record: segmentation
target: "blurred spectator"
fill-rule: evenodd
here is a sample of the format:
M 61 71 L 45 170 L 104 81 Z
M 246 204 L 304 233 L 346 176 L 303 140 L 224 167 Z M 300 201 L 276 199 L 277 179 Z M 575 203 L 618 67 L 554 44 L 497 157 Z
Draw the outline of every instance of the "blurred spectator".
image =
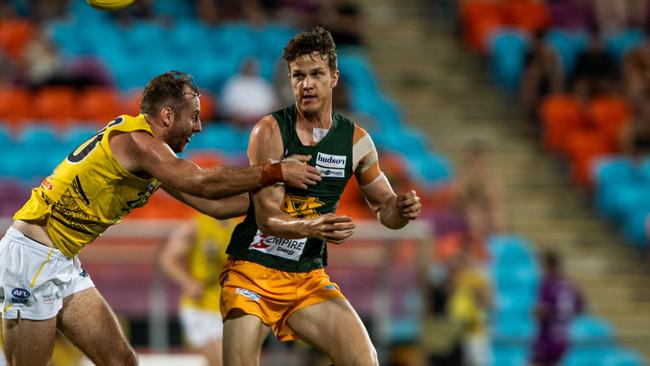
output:
M 50 84 L 61 77 L 64 71 L 64 61 L 57 46 L 49 39 L 47 34 L 43 28 L 37 27 L 32 38 L 27 44 L 24 50 L 22 59 L 27 83 L 32 87 L 36 88 L 41 86 Z
M 553 47 L 544 41 L 545 32 L 541 31 L 535 33 L 525 59 L 525 66 L 522 79 L 521 96 L 525 110 L 530 122 L 536 124 L 538 120 L 537 111 L 537 106 L 544 97 L 549 94 L 562 93 L 565 88 L 565 79 L 564 72 L 560 61 L 559 56 Z
M 647 23 L 648 7 L 648 0 L 593 0 L 595 17 L 598 24 L 598 28 L 605 34 L 616 34 L 631 28 L 638 28 L 643 29 Z
M 66 15 L 67 6 L 70 0 L 28 0 L 28 6 L 29 18 L 37 22 L 44 22 L 63 17 Z
M 454 189 L 455 193 L 455 207 L 463 215 L 468 226 L 467 241 L 472 251 L 479 257 L 487 258 L 487 251 L 485 247 L 485 240 L 489 235 L 502 231 L 505 224 L 501 188 L 501 182 L 491 173 L 486 160 L 486 144 L 480 140 L 471 140 L 465 148 L 461 167 L 459 167 Z
M 621 130 L 620 145 L 622 152 L 629 154 L 633 159 L 638 161 L 650 154 L 650 86 L 644 89 L 641 93 L 636 95 L 630 99 L 632 108 L 632 118 L 630 123 L 624 124 Z
M 290 80 L 289 72 L 285 63 L 283 62 L 276 62 L 273 77 L 273 86 L 280 106 L 287 106 L 295 102 L 294 96 Z M 339 84 L 336 89 L 335 88 L 333 97 L 335 97 L 339 87 L 340 83 L 340 78 L 339 80 Z
M 246 0 L 242 1 L 232 0 L 197 0 L 196 3 L 197 14 L 200 20 L 205 23 L 211 25 L 226 21 L 239 20 L 244 20 L 253 25 L 260 25 L 266 19 L 265 10 L 263 6 L 263 1 L 255 0 Z
M 457 323 L 451 318 L 449 310 L 449 300 L 453 287 L 448 275 L 447 267 L 442 262 L 434 262 L 427 265 L 425 269 L 426 275 L 423 292 L 425 307 L 422 330 L 422 337 L 421 341 L 423 350 L 426 355 L 427 365 L 438 366 L 452 366 L 463 365 L 463 355 L 461 339 L 462 331 L 461 325 Z
M 88 86 L 101 86 L 108 87 L 112 85 L 111 77 L 100 61 L 92 57 L 77 57 L 66 63 L 56 44 L 51 41 L 43 28 L 36 26 L 34 35 L 27 44 L 24 50 L 21 67 L 24 71 L 26 83 L 32 88 L 55 85 L 65 85 L 80 88 Z
M 225 111 L 227 118 L 236 124 L 243 127 L 247 127 L 255 123 L 265 115 L 274 111 L 278 106 L 277 98 L 271 84 L 259 75 L 259 68 L 258 61 L 252 58 L 248 58 L 242 62 L 240 73 L 230 78 L 226 83 L 222 92 L 222 105 Z
M 591 0 L 547 0 L 551 14 L 552 26 L 568 31 L 589 31 L 593 29 L 595 24 L 593 8 Z
M 577 95 L 580 100 L 587 101 L 598 95 L 615 93 L 616 87 L 618 77 L 616 65 L 610 54 L 608 54 L 604 46 L 604 42 L 595 34 L 591 34 L 588 47 L 578 55 L 574 72 L 572 78 L 572 90 Z
M 363 42 L 361 32 L 361 13 L 359 7 L 353 2 L 346 0 L 336 0 L 334 1 L 327 1 L 322 3 L 323 7 L 321 11 L 322 17 L 322 24 L 330 30 L 337 47 L 354 46 L 362 46 Z
M 584 302 L 582 296 L 576 286 L 564 276 L 561 258 L 556 252 L 550 250 L 543 253 L 542 260 L 544 275 L 539 290 L 537 303 L 535 307 L 535 312 L 539 325 L 539 330 L 536 338 L 533 343 L 531 358 L 532 364 L 538 366 L 559 364 L 569 346 L 569 326 L 573 318 L 584 311 Z
M 138 0 L 129 6 L 117 11 L 113 11 L 109 14 L 117 20 L 117 21 L 123 25 L 128 25 L 137 20 L 153 20 L 156 15 L 154 11 L 153 2 L 155 0 Z
M 471 251 L 471 243 L 466 243 L 456 257 L 450 262 L 449 270 L 453 288 L 449 301 L 448 309 L 452 320 L 461 326 L 461 334 L 464 365 L 469 366 L 475 366 L 492 365 L 491 343 L 488 330 L 488 320 L 487 316 L 492 305 L 492 295 L 491 286 L 488 275 L 474 259 L 474 255 Z
M 650 88 L 650 41 L 646 41 L 641 45 L 632 49 L 624 56 L 623 65 L 623 79 L 626 95 L 634 101 L 640 101 L 644 99 L 645 90 Z

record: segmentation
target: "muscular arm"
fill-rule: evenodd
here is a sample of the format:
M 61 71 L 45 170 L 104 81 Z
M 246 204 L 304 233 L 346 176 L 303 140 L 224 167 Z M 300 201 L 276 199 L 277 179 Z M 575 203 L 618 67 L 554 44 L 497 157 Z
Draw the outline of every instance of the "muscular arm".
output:
M 172 189 L 200 197 L 213 199 L 226 197 L 261 188 L 269 184 L 266 180 L 268 174 L 264 176 L 264 170 L 268 168 L 268 162 L 247 168 L 218 167 L 206 169 L 201 168 L 192 162 L 178 157 L 168 145 L 145 132 L 138 131 L 129 133 L 118 134 L 111 137 L 110 145 L 115 157 L 128 171 L 136 173 L 144 172 L 158 179 L 166 186 Z M 304 188 L 309 184 L 314 184 L 320 179 L 315 169 L 306 169 L 301 163 L 295 162 L 282 163 L 282 174 L 288 184 Z
M 311 237 L 316 237 L 336 243 L 343 241 L 350 235 L 353 228 L 349 218 L 328 214 L 315 219 L 302 219 L 292 217 L 281 210 L 285 194 L 284 186 L 276 185 L 263 188 L 253 193 L 252 198 L 255 209 L 257 224 L 262 232 L 289 239 Z M 251 165 L 260 164 L 270 160 L 279 160 L 283 158 L 283 146 L 278 124 L 272 116 L 266 116 L 252 130 L 249 143 L 248 155 Z
M 249 197 L 247 192 L 230 197 L 214 200 L 206 199 L 181 192 L 168 187 L 163 186 L 162 188 L 173 197 L 199 211 L 207 215 L 221 220 L 245 215 L 249 205 Z
M 190 221 L 182 224 L 175 230 L 172 233 L 162 250 L 159 259 L 159 263 L 164 273 L 181 287 L 183 292 L 190 296 L 199 296 L 203 290 L 203 286 L 192 278 L 188 270 L 188 254 L 196 235 L 196 225 L 194 221 Z
M 387 179 L 379 167 L 377 152 L 373 143 L 366 131 L 356 125 L 353 152 L 355 175 L 366 200 L 382 225 L 391 229 L 399 229 L 403 227 L 411 220 L 417 218 L 421 207 L 416 193 L 412 190 L 404 194 L 396 195 Z

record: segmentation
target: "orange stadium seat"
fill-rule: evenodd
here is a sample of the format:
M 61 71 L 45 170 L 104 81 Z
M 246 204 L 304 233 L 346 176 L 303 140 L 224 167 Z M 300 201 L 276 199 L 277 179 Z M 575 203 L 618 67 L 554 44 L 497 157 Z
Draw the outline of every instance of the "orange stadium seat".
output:
M 627 100 L 621 97 L 615 96 L 600 96 L 592 100 L 587 107 L 587 114 L 595 126 L 608 140 L 612 147 L 617 148 L 622 130 L 631 117 L 631 108 Z
M 547 6 L 544 2 L 537 0 L 509 0 L 504 4 L 505 10 L 506 21 L 517 28 L 533 33 L 547 28 L 550 24 L 550 12 Z
M 591 166 L 599 156 L 612 153 L 613 149 L 607 137 L 602 134 L 597 130 L 593 129 L 591 130 L 580 130 L 574 131 L 572 135 L 568 138 L 567 145 L 567 150 L 572 166 L 571 178 L 574 183 L 586 187 L 591 187 Z
M 28 121 L 33 117 L 31 113 L 32 109 L 31 96 L 28 90 L 16 88 L 0 88 L 0 120 L 4 120 L 14 129 L 19 129 L 22 124 Z
M 207 91 L 201 91 L 200 104 L 201 102 L 201 110 L 200 117 L 202 121 L 209 121 L 214 119 L 216 115 L 216 97 L 211 92 Z
M 585 118 L 580 103 L 575 97 L 567 95 L 551 95 L 544 99 L 540 105 L 540 114 L 543 127 L 543 143 L 546 148 L 555 152 L 566 152 L 566 139 L 574 131 L 578 129 L 584 124 Z
M 126 114 L 130 115 L 135 116 L 139 114 L 139 107 L 142 90 L 132 90 L 121 96 L 121 110 L 118 114 Z
M 120 106 L 119 94 L 115 90 L 108 88 L 89 88 L 80 93 L 79 104 L 77 108 L 77 118 L 80 120 L 98 122 L 98 124 L 104 125 L 122 113 Z
M 0 22 L 0 48 L 8 55 L 15 60 L 21 59 L 25 46 L 32 36 L 33 32 L 33 28 L 30 22 L 26 20 L 14 18 L 3 18 Z
M 473 50 L 479 52 L 484 52 L 486 43 L 490 33 L 504 26 L 505 23 L 503 9 L 501 5 L 498 1 L 490 0 L 466 0 L 460 4 L 460 13 L 462 21 L 465 43 Z
M 58 128 L 62 129 L 76 118 L 76 112 L 78 105 L 77 93 L 73 88 L 67 87 L 48 87 L 40 90 L 34 97 L 34 117 L 37 119 L 52 121 Z

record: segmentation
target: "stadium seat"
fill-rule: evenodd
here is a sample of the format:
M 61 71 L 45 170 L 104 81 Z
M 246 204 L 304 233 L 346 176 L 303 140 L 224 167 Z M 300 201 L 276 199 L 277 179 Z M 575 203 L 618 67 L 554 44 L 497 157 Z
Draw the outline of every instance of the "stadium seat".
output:
M 618 65 L 621 65 L 624 57 L 627 52 L 643 43 L 645 39 L 644 31 L 640 29 L 627 29 L 615 34 L 608 34 L 605 40 L 607 53 L 611 55 Z
M 587 315 L 582 315 L 572 321 L 569 330 L 569 334 L 570 340 L 573 346 L 604 346 L 613 345 L 615 341 L 615 335 L 613 327 L 610 323 L 603 319 L 595 316 Z
M 120 105 L 121 114 L 125 114 L 129 115 L 136 116 L 140 113 L 139 108 L 142 92 L 142 88 L 136 88 L 127 91 L 121 94 L 120 102 L 121 106 Z
M 571 175 L 573 183 L 586 187 L 590 187 L 592 182 L 590 180 L 590 173 L 593 165 L 598 157 L 613 153 L 615 150 L 611 145 L 611 140 L 604 134 L 597 130 L 576 130 L 569 135 L 566 144 L 566 148 L 568 156 L 571 162 Z
M 632 210 L 623 217 L 622 228 L 623 235 L 627 239 L 629 244 L 640 249 L 645 250 L 648 248 L 650 242 L 648 232 L 648 228 L 647 223 L 649 222 L 650 212 L 650 204 L 646 203 L 643 207 L 639 207 Z M 643 197 L 647 200 L 649 197 Z
M 153 2 L 153 10 L 155 14 L 161 16 L 166 16 L 175 19 L 192 19 L 195 15 L 195 3 L 184 0 L 167 0 L 163 1 L 157 1 Z
M 60 138 L 61 142 L 66 148 L 69 152 L 74 150 L 91 137 L 96 134 L 99 129 L 95 124 L 89 124 L 77 124 L 69 126 L 67 130 L 62 133 Z
M 16 88 L 0 88 L 0 119 L 6 121 L 12 129 L 19 129 L 23 123 L 33 118 L 31 98 L 31 94 L 26 89 Z
M 489 37 L 490 33 L 504 26 L 506 22 L 501 4 L 493 1 L 479 0 L 471 0 L 461 2 L 459 11 L 463 27 L 464 37 L 464 42 L 474 51 L 481 53 L 485 50 L 487 37 Z
M 493 354 L 493 362 L 492 366 L 522 366 L 527 364 L 529 351 L 527 346 L 499 345 L 495 345 L 492 350 Z
M 571 75 L 574 70 L 578 55 L 587 47 L 589 38 L 588 34 L 584 32 L 570 32 L 558 29 L 551 29 L 547 34 L 545 40 L 547 42 L 559 53 L 562 63 L 563 69 L 566 75 Z
M 643 366 L 647 364 L 643 361 L 643 357 L 639 353 L 627 350 L 620 348 L 618 348 L 609 352 L 604 356 L 603 363 L 606 366 Z
M 489 42 L 489 49 L 491 69 L 493 77 L 499 85 L 511 92 L 516 92 L 519 88 L 524 68 L 524 63 L 528 45 L 528 40 L 526 35 L 521 31 L 514 29 L 501 29 L 492 33 Z
M 509 24 L 521 30 L 531 34 L 546 29 L 550 24 L 550 15 L 548 7 L 544 2 L 533 0 L 511 0 L 503 3 L 505 21 Z
M 77 119 L 91 121 L 96 121 L 97 125 L 104 125 L 118 116 L 121 112 L 119 97 L 119 95 L 115 90 L 108 88 L 88 88 L 79 94 L 79 100 L 77 108 Z
M 26 45 L 32 36 L 34 32 L 32 25 L 28 20 L 18 18 L 4 17 L 0 23 L 0 49 L 6 54 L 16 61 L 19 61 L 23 54 L 23 50 Z
M 628 122 L 631 116 L 631 108 L 628 101 L 624 98 L 618 96 L 610 95 L 608 96 L 599 96 L 590 101 L 586 108 L 586 113 L 588 117 L 598 130 L 606 137 L 613 148 L 618 148 L 621 131 Z
M 516 318 L 505 316 L 495 319 L 492 323 L 492 336 L 495 343 L 502 343 L 515 344 L 524 346 L 531 342 L 537 331 L 537 324 L 530 318 Z
M 531 244 L 525 239 L 517 235 L 503 234 L 499 235 L 493 235 L 488 238 L 488 247 L 491 257 L 496 264 L 509 266 L 516 265 L 533 266 L 537 264 L 534 255 L 531 250 Z
M 35 113 L 34 118 L 42 120 L 52 121 L 60 129 L 64 129 L 66 125 L 76 118 L 76 113 L 78 104 L 77 93 L 72 87 L 45 87 L 36 93 L 33 100 L 33 108 Z
M 565 152 L 566 138 L 583 124 L 585 119 L 579 102 L 574 96 L 557 94 L 546 97 L 541 103 L 539 109 L 543 127 L 543 142 L 545 147 L 551 151 L 561 153 Z

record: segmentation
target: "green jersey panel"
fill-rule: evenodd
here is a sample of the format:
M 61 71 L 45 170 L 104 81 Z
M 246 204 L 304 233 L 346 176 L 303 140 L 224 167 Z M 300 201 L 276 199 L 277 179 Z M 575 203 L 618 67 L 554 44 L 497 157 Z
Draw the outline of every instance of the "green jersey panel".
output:
M 301 143 L 296 131 L 296 109 L 294 105 L 273 113 L 281 132 L 285 157 L 295 154 L 312 155 L 309 164 L 318 168 L 321 173 L 322 181 L 306 190 L 285 186 L 285 196 L 281 209 L 290 216 L 300 218 L 313 218 L 329 213 L 335 212 L 342 193 L 352 174 L 352 153 L 354 125 L 350 120 L 336 113 L 332 115 L 332 127 L 316 146 L 306 146 Z M 228 248 L 227 253 L 235 258 L 247 260 L 280 270 L 292 272 L 307 272 L 327 265 L 327 248 L 324 241 L 316 238 L 286 239 L 261 232 L 257 226 L 255 216 L 255 210 L 251 201 L 245 220 L 235 228 Z

